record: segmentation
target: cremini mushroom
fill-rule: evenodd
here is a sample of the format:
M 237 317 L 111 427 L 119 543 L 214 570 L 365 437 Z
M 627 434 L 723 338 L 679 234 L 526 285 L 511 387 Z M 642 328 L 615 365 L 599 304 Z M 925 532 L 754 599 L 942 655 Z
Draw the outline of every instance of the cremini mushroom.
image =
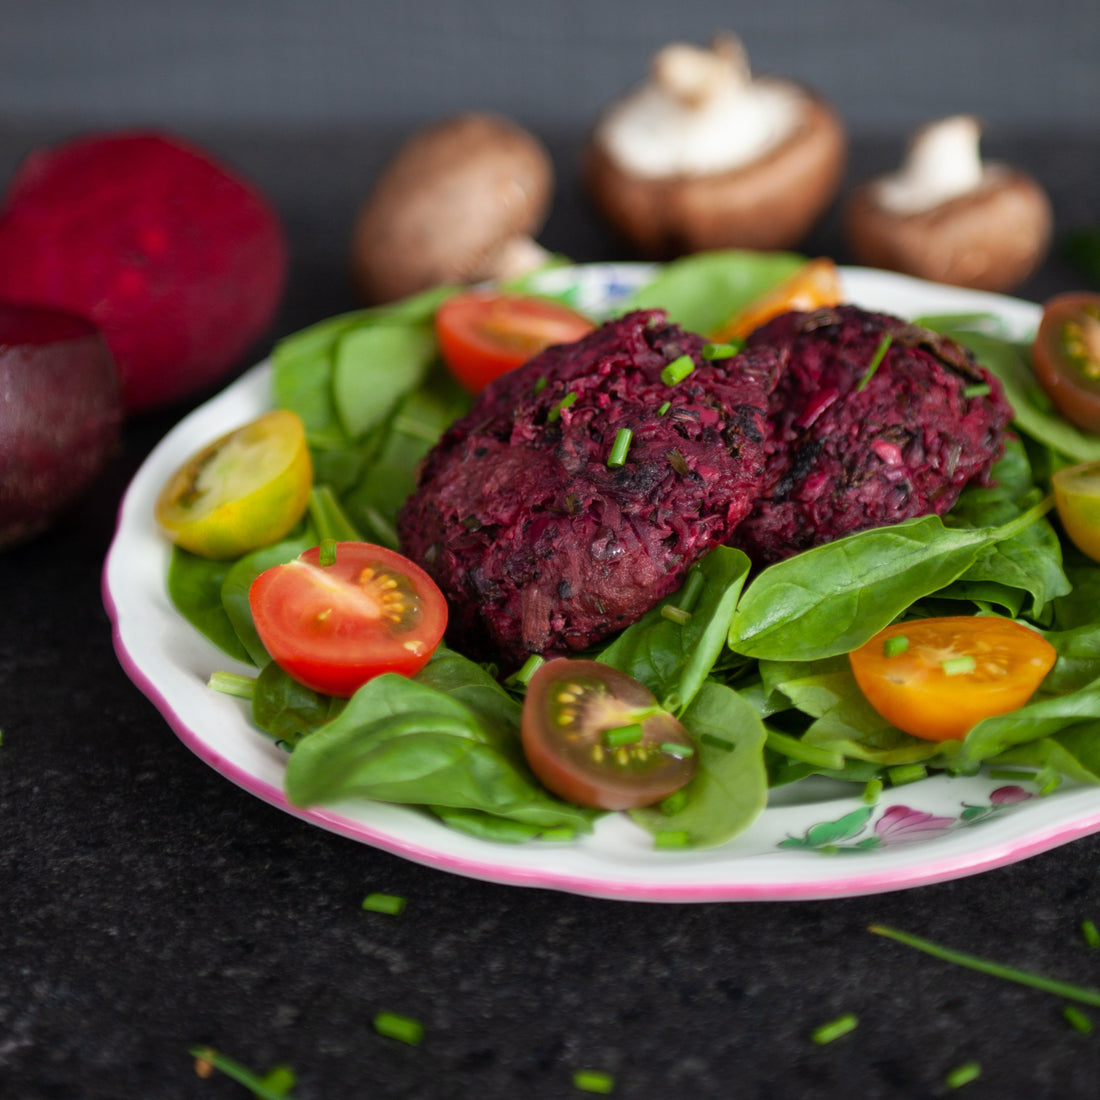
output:
M 716 247 L 787 248 L 799 242 L 836 194 L 844 166 L 846 139 L 840 119 L 820 97 L 792 81 L 752 76 L 741 41 L 729 34 L 717 36 L 708 49 L 674 42 L 656 53 L 648 80 L 608 107 L 597 121 L 585 155 L 586 185 L 596 206 L 641 255 L 656 259 Z
M 503 117 L 471 112 L 439 122 L 412 136 L 386 167 L 358 213 L 352 236 L 351 263 L 353 280 L 360 297 L 367 303 L 388 302 L 436 285 L 513 277 L 542 265 L 548 254 L 532 240 L 545 221 L 553 188 L 553 171 L 550 157 L 541 143 L 519 125 Z
M 1051 240 L 1052 222 L 1050 202 L 1043 188 L 1028 175 L 1004 164 L 983 161 L 979 151 L 981 128 L 977 118 L 960 114 L 925 126 L 912 137 L 906 160 L 896 173 L 870 180 L 854 190 L 845 212 L 847 237 L 856 260 L 867 265 L 894 270 L 938 282 L 995 291 L 1009 290 L 1023 282 L 1045 257 Z

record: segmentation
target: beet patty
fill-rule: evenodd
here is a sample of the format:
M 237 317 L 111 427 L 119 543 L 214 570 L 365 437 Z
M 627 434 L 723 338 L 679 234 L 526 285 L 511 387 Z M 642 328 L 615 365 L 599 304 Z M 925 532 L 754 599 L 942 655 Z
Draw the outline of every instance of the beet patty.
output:
M 402 550 L 432 574 L 451 604 L 451 636 L 468 651 L 501 657 L 507 665 L 520 664 L 527 654 L 578 651 L 631 623 L 681 584 L 690 565 L 726 540 L 754 505 L 763 487 L 767 398 L 775 383 L 780 357 L 764 345 L 728 360 L 703 360 L 703 339 L 669 323 L 660 311 L 641 311 L 608 323 L 577 343 L 551 348 L 489 385 L 468 415 L 451 426 L 425 461 L 416 489 L 398 517 Z M 620 428 L 634 433 L 624 465 L 609 469 L 608 456 Z M 694 371 L 675 385 L 661 380 L 662 369 L 685 354 Z
M 891 316 L 845 306 L 808 313 L 785 313 L 754 331 L 747 348 L 778 350 L 784 361 L 778 382 L 770 397 L 765 486 L 755 508 L 730 539 L 759 566 L 857 531 L 931 513 L 942 514 L 951 509 L 967 482 L 988 483 L 991 467 L 1003 452 L 1004 438 L 1012 413 L 999 383 L 958 343 Z M 888 336 L 888 345 L 877 366 L 871 369 Z

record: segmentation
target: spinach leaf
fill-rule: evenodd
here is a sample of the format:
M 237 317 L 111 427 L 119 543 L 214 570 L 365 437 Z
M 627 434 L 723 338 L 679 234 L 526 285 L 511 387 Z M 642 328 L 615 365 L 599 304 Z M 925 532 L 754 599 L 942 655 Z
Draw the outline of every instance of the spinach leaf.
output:
M 676 710 L 689 704 L 709 674 L 724 648 L 733 611 L 750 567 L 749 559 L 742 551 L 719 546 L 694 566 L 704 577 L 704 587 L 687 623 L 681 625 L 662 616 L 661 607 L 676 606 L 682 591 L 673 594 L 624 631 L 597 656 L 598 660 L 630 675 L 647 686 L 668 710 Z
M 293 746 L 337 715 L 346 701 L 313 691 L 293 679 L 274 663 L 269 661 L 257 676 L 252 698 L 252 716 L 257 725 L 273 737 Z
M 250 661 L 249 653 L 240 641 L 222 603 L 221 592 L 224 580 L 233 563 L 203 558 L 173 546 L 166 580 L 169 597 L 179 613 L 211 641 L 230 656 L 241 661 Z
M 658 806 L 631 811 L 631 818 L 653 834 L 668 830 L 686 832 L 692 848 L 710 847 L 723 843 L 746 829 L 765 808 L 768 784 L 763 755 L 766 733 L 763 723 L 753 707 L 729 687 L 710 681 L 702 685 L 681 718 L 695 740 L 698 754 L 698 772 L 683 790 L 686 800 L 676 812 L 666 813 Z M 704 734 L 733 746 L 729 751 L 701 738 Z
M 807 261 L 804 256 L 781 252 L 762 253 L 740 250 L 722 250 L 699 253 L 663 265 L 653 280 L 634 293 L 623 306 L 623 310 L 659 308 L 666 311 L 670 319 L 690 331 L 706 334 L 715 331 L 737 311 L 792 274 Z
M 811 660 L 851 651 L 896 618 L 915 601 L 958 579 L 987 547 L 1018 534 L 1050 508 L 1046 501 L 998 527 L 969 529 L 947 528 L 938 516 L 930 515 L 908 520 L 894 526 L 861 532 L 814 548 L 765 568 L 749 585 L 735 609 L 728 642 L 736 652 L 756 658 Z
M 490 729 L 466 703 L 426 683 L 387 673 L 364 684 L 336 718 L 300 742 L 289 759 L 286 777 L 286 796 L 297 805 L 325 804 L 359 798 L 416 805 L 475 810 L 546 828 L 562 826 L 588 831 L 591 817 L 586 811 L 549 797 L 510 753 L 502 752 L 499 731 Z
M 454 830 L 479 839 L 499 843 L 523 843 L 537 838 L 545 831 L 543 827 L 492 815 L 481 811 L 456 809 L 448 807 L 433 806 L 427 808 L 448 827 Z
M 1058 733 L 1010 748 L 995 758 L 995 763 L 1033 766 L 1040 769 L 1049 767 L 1072 780 L 1087 784 L 1100 784 L 1100 722 L 1082 722 Z

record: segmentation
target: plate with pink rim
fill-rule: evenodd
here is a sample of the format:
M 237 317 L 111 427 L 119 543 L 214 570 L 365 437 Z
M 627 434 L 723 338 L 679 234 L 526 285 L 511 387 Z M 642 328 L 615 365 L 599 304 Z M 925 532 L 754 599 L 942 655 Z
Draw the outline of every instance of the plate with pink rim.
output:
M 655 902 L 807 899 L 868 894 L 939 882 L 1007 865 L 1100 830 L 1100 789 L 1065 783 L 1042 797 L 1029 781 L 998 779 L 984 772 L 964 777 L 937 775 L 884 791 L 873 805 L 863 802 L 861 788 L 817 777 L 774 790 L 765 810 L 747 831 L 718 848 L 691 851 L 654 849 L 651 836 L 619 813 L 601 818 L 591 835 L 567 842 L 494 843 L 455 832 L 416 808 L 373 802 L 351 802 L 306 810 L 289 804 L 283 793 L 286 754 L 251 724 L 247 702 L 209 689 L 209 676 L 216 671 L 255 672 L 229 658 L 186 622 L 172 606 L 164 583 L 171 549 L 153 521 L 154 500 L 169 475 L 199 447 L 270 408 L 270 365 L 264 361 L 181 421 L 152 451 L 125 493 L 103 574 L 103 591 L 120 663 L 184 743 L 225 778 L 304 821 L 424 865 L 496 883 L 547 888 L 600 897 Z M 1039 306 L 1016 299 L 936 285 L 869 269 L 843 268 L 846 299 L 862 306 L 907 317 L 945 313 L 991 313 L 1012 338 L 1026 339 L 1038 324 Z M 556 269 L 546 274 L 540 288 L 594 311 L 607 308 L 650 276 L 651 268 L 637 264 L 598 264 Z

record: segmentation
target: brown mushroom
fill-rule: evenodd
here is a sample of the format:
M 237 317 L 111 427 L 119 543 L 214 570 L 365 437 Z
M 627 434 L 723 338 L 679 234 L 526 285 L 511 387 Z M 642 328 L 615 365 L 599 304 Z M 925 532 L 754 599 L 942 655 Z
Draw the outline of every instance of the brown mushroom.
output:
M 1007 165 L 982 161 L 979 153 L 980 125 L 975 118 L 961 114 L 922 128 L 912 139 L 906 161 L 897 173 L 867 181 L 853 192 L 845 213 L 847 235 L 853 254 L 862 264 L 894 270 L 941 283 L 995 291 L 1009 290 L 1023 282 L 1045 257 L 1051 240 L 1052 216 L 1048 195 L 1033 178 Z
M 708 50 L 674 42 L 655 56 L 649 80 L 609 107 L 599 118 L 585 155 L 586 185 L 597 208 L 643 257 L 662 259 L 688 252 L 721 247 L 786 248 L 799 243 L 836 194 L 844 166 L 846 142 L 842 123 L 826 101 L 791 81 L 751 76 L 741 43 L 731 35 L 718 36 Z
M 352 277 L 360 297 L 368 303 L 388 302 L 436 285 L 513 277 L 545 263 L 547 253 L 532 240 L 545 221 L 553 186 L 551 159 L 542 144 L 517 124 L 495 115 L 470 113 L 440 122 L 412 136 L 387 166 L 358 213 L 352 240 Z

